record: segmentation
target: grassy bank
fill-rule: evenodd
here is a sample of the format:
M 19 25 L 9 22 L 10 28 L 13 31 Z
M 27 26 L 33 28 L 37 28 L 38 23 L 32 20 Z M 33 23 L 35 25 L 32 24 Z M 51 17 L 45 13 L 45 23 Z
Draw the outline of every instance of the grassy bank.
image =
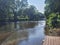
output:
M 45 28 L 45 33 L 46 35 L 55 36 L 60 36 L 60 28 Z
M 17 45 L 18 40 L 11 40 L 13 41 L 9 41 L 6 43 L 0 44 L 3 45 Z
M 4 32 L 0 33 L 0 44 L 8 37 L 11 35 L 11 32 Z

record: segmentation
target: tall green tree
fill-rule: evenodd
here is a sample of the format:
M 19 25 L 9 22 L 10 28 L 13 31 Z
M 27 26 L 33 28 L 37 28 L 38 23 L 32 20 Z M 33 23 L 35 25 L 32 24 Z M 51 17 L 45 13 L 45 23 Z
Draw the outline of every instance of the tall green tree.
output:
M 0 20 L 2 21 L 11 20 L 13 18 L 14 20 L 18 20 L 17 19 L 18 12 L 21 8 L 22 10 L 27 7 L 28 3 L 27 0 L 0 0 Z M 11 19 L 11 17 L 12 17 L 12 18 Z
M 48 22 L 47 23 L 48 25 L 52 25 L 52 27 L 59 27 L 56 25 L 59 25 L 60 27 L 60 0 L 45 0 L 46 7 L 45 8 L 45 14 Z M 50 17 L 50 15 L 51 15 L 51 16 Z M 59 18 L 58 19 L 58 17 L 59 17 Z M 58 20 L 59 20 L 59 21 L 58 22 Z M 49 23 L 50 22 L 52 23 Z M 54 24 L 55 24 L 55 25 L 54 26 Z
M 14 0 L 10 0 L 6 1 L 8 0 L 3 1 L 5 0 L 0 0 L 0 17 L 1 19 L 0 20 L 4 20 L 8 17 L 10 16 L 8 15 L 10 12 L 10 10 L 9 10 L 12 3 L 14 3 Z

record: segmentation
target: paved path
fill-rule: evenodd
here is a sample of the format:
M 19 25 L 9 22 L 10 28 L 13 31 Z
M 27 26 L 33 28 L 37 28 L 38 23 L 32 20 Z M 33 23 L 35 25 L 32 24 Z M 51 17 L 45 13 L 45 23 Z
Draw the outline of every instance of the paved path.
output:
M 60 45 L 60 37 L 50 36 L 46 36 L 44 41 L 43 44 L 44 45 Z

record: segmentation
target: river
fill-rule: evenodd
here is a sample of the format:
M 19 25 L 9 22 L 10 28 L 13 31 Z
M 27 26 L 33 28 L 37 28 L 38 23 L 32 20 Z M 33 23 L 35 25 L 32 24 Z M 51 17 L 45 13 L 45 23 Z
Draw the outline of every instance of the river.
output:
M 11 35 L 4 41 L 3 42 L 1 45 L 7 45 L 7 43 L 14 41 L 18 42 L 14 45 L 42 45 L 42 41 L 43 41 L 45 37 L 44 30 L 45 25 L 45 21 L 22 21 L 20 22 L 15 22 L 17 23 L 12 22 L 8 25 L 3 28 L 0 28 L 0 30 L 9 31 L 15 31 L 11 34 L 13 35 Z

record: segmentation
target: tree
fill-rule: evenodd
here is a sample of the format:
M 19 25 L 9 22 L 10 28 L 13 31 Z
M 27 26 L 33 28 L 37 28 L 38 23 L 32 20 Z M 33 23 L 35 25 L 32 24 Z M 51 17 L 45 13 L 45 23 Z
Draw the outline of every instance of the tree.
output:
M 40 15 L 40 14 L 36 8 L 35 6 L 31 5 L 29 7 L 27 0 L 0 0 L 0 21 L 17 21 L 19 16 L 23 15 L 25 18 L 25 15 L 28 19 L 28 16 L 30 20 L 34 20 L 34 18 L 39 17 L 36 15 Z
M 45 16 L 37 10 L 35 6 L 31 5 L 28 7 L 27 7 L 24 9 L 22 10 L 21 8 L 18 12 L 19 15 L 18 18 L 19 16 L 24 17 L 26 16 L 28 19 L 29 20 L 36 20 L 36 21 L 41 19 Z M 24 15 L 22 16 L 20 15 Z
M 3 1 L 5 0 L 0 0 L 0 13 L 1 11 L 0 16 L 2 21 L 4 21 L 8 18 L 10 18 L 10 14 L 12 13 L 11 8 L 13 6 L 14 2 L 14 0 L 7 0 Z
M 59 23 L 60 23 L 60 0 L 45 0 L 46 7 L 45 7 L 45 14 L 48 22 L 47 23 L 48 25 L 52 25 L 52 27 L 56 27 L 56 26 L 58 27 L 57 25 L 60 25 Z M 51 23 L 49 23 L 51 21 Z M 48 19 L 51 19 L 51 20 Z M 50 15 L 52 15 L 50 16 Z M 52 20 L 54 20 L 52 21 Z M 53 14 L 54 13 L 54 14 Z M 59 21 L 58 21 L 59 20 Z M 55 24 L 55 25 L 54 25 Z
M 18 12 L 21 8 L 23 11 L 24 7 L 25 9 L 28 4 L 27 0 L 20 0 L 22 1 L 18 0 L 0 0 L 0 19 L 1 21 L 12 20 L 12 17 L 16 22 L 17 18 Z

